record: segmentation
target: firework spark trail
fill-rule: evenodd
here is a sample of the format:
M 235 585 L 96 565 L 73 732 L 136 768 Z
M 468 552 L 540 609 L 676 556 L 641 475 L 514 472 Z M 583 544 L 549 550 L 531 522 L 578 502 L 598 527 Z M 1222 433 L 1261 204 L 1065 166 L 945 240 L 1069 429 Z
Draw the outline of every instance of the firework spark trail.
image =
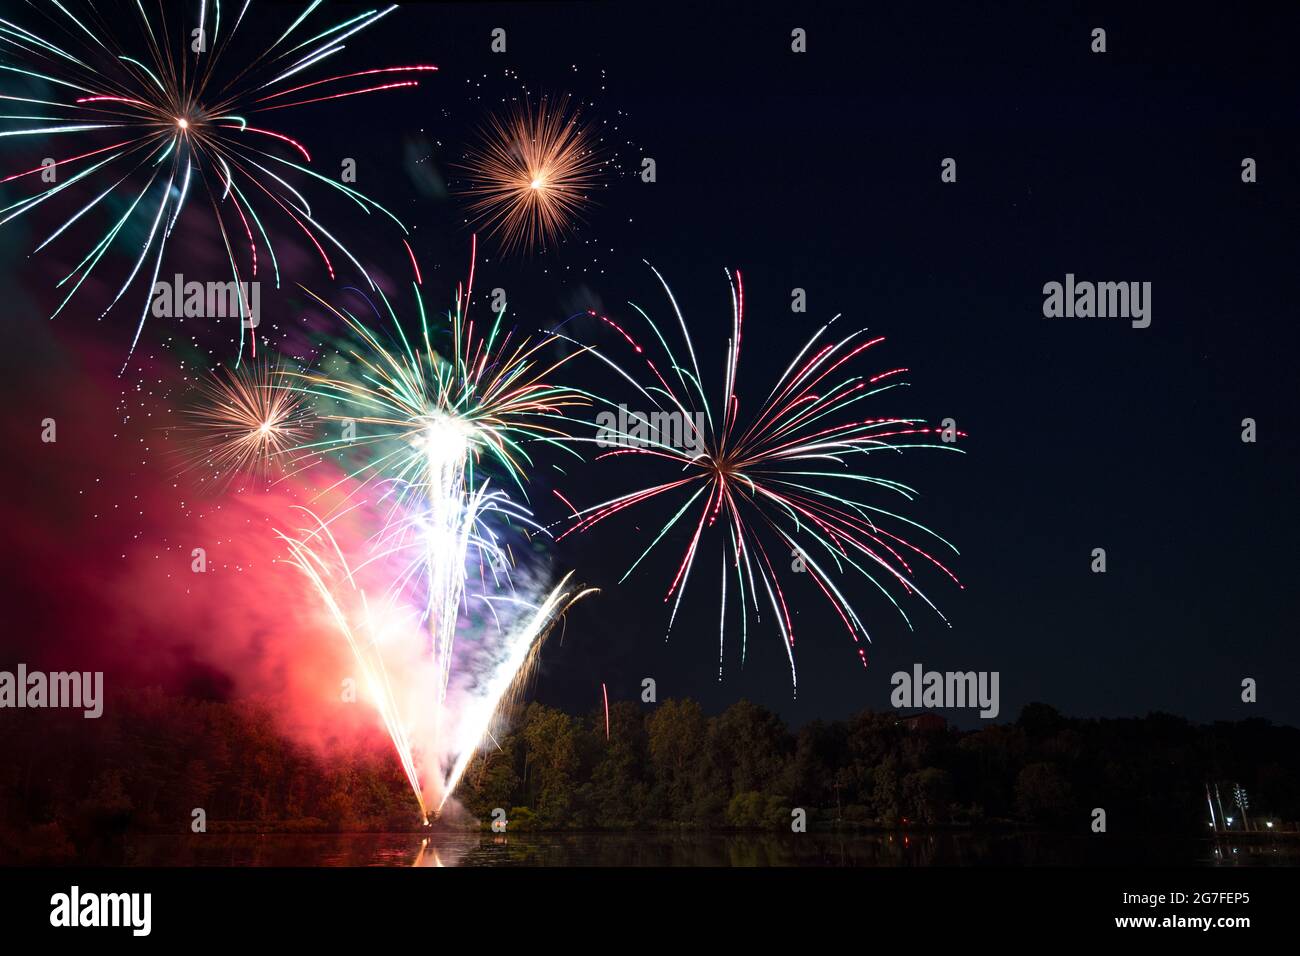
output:
M 393 553 L 382 548 L 354 564 L 342 551 L 328 522 L 301 508 L 313 524 L 294 535 L 276 531 L 289 550 L 289 561 L 307 577 L 339 633 L 343 635 L 362 676 L 369 697 L 379 713 L 426 823 L 430 814 L 442 811 L 507 698 L 521 687 L 540 646 L 558 618 L 577 601 L 595 591 L 571 588 L 568 574 L 537 604 L 519 598 L 479 595 L 486 602 L 508 602 L 524 611 L 523 623 L 495 630 L 500 650 L 475 678 L 474 692 L 452 701 L 446 697 L 440 662 L 433 662 L 435 701 L 429 735 L 422 732 L 430 723 L 414 711 L 423 708 L 427 682 L 420 680 L 421 668 L 412 664 L 422 652 L 424 630 L 418 621 L 424 612 L 420 598 L 390 582 L 406 578 L 386 567 Z M 367 575 L 380 581 L 381 598 L 373 605 L 358 578 Z
M 423 796 L 414 752 L 404 717 L 396 699 L 388 668 L 382 652 L 385 626 L 395 610 L 390 599 L 376 612 L 372 610 L 328 524 L 306 509 L 302 509 L 315 523 L 298 536 L 275 531 L 288 548 L 290 562 L 306 575 L 338 630 L 344 637 L 362 676 L 363 681 L 389 735 L 426 823 L 428 810 Z
M 853 466 L 863 454 L 921 448 L 960 451 L 947 441 L 926 441 L 944 431 L 912 417 L 862 418 L 843 414 L 858 404 L 906 384 L 895 379 L 905 368 L 869 375 L 850 372 L 850 363 L 885 340 L 857 330 L 836 341 L 826 334 L 839 315 L 818 329 L 789 364 L 746 425 L 742 425 L 738 389 L 745 302 L 742 274 L 727 272 L 732 300 L 731 330 L 717 408 L 707 399 L 696 351 L 680 308 L 664 278 L 651 267 L 669 299 L 689 360 L 681 362 L 658 324 L 641 307 L 629 303 L 652 332 L 669 374 L 665 376 L 653 353 L 613 318 L 590 313 L 614 330 L 642 369 L 636 375 L 598 349 L 594 353 L 657 410 L 681 416 L 683 441 L 668 441 L 646 414 L 630 413 L 630 425 L 610 414 L 602 444 L 624 446 L 596 455 L 597 460 L 632 454 L 675 463 L 683 477 L 650 485 L 577 511 L 558 540 L 654 499 L 686 494 L 686 499 L 622 576 L 626 579 L 672 530 L 688 522 L 689 538 L 663 600 L 673 602 L 668 627 L 670 633 L 705 537 L 717 525 L 721 531 L 722 572 L 719 620 L 719 679 L 724 657 L 729 577 L 739 597 L 743 664 L 746 655 L 749 614 L 761 621 L 763 599 L 771 610 L 790 663 L 792 686 L 797 693 L 792 609 L 777 569 L 779 553 L 771 552 L 772 538 L 793 557 L 792 571 L 807 573 L 852 637 L 863 666 L 871 635 L 832 573 L 854 571 L 881 592 L 911 628 L 911 621 L 887 585 L 890 581 L 906 595 L 915 596 L 944 617 L 916 583 L 909 555 L 919 556 L 961 586 L 954 574 L 935 555 L 881 525 L 894 521 L 925 532 L 956 553 L 951 544 L 923 525 L 864 500 L 858 488 L 873 487 L 913 500 L 917 491 L 897 481 L 864 473 Z M 955 429 L 949 438 L 967 437 Z
M 420 324 L 409 336 L 382 290 L 378 292 L 391 320 L 392 334 L 386 337 L 348 311 L 317 299 L 352 335 L 339 358 L 347 366 L 339 371 L 291 373 L 297 389 L 322 407 L 321 420 L 349 422 L 368 431 L 302 445 L 296 454 L 313 460 L 331 452 L 365 456 L 339 480 L 354 484 L 350 499 L 379 488 L 390 510 L 374 538 L 376 555 L 401 558 L 387 585 L 387 601 L 418 601 L 434 675 L 431 697 L 433 720 L 425 756 L 440 761 L 428 803 L 436 810 L 446 802 L 510 687 L 557 614 L 589 592 L 572 592 L 563 583 L 535 605 L 490 594 L 483 566 L 489 567 L 494 585 L 512 587 L 508 555 L 493 524 L 541 531 L 526 507 L 514 502 L 481 474 L 484 459 L 491 459 L 522 491 L 532 462 L 524 444 L 535 441 L 559 444 L 569 436 L 555 424 L 569 407 L 590 404 L 587 394 L 550 383 L 546 378 L 573 356 L 549 362 L 539 359 L 554 337 L 533 341 L 502 330 L 503 308 L 485 336 L 468 317 L 470 291 L 458 289 L 446 330 L 437 329 L 428 317 L 418 281 L 412 285 Z M 485 601 L 494 617 L 503 606 L 532 613 L 520 627 L 498 621 L 498 653 L 479 665 L 474 690 L 453 706 L 454 672 L 465 659 L 457 643 L 462 614 L 471 599 Z M 469 594 L 469 569 L 479 566 L 482 588 Z M 446 358 L 433 344 L 443 330 L 450 345 Z
M 609 160 L 599 150 L 594 132 L 584 124 L 567 96 L 554 103 L 544 96 L 536 105 L 527 102 L 515 106 L 506 117 L 491 116 L 476 146 L 469 150 L 463 167 L 470 179 L 468 212 L 490 235 L 498 236 L 504 252 L 533 252 L 568 235 L 591 202 L 590 193 L 602 185 Z
M 482 679 L 483 691 L 461 707 L 460 722 L 455 748 L 459 755 L 445 777 L 438 807 L 439 812 L 455 790 L 477 749 L 489 731 L 492 721 L 512 692 L 517 693 L 523 686 L 543 640 L 566 610 L 582 598 L 598 592 L 596 588 L 572 589 L 569 584 L 572 574 L 568 573 L 539 604 L 524 606 L 531 612 L 522 626 L 513 631 L 505 645 L 507 651 Z
M 88 187 L 94 173 L 107 177 L 112 183 L 69 215 L 35 250 L 42 250 L 90 211 L 121 201 L 129 203 L 126 214 L 116 220 L 58 286 L 76 281 L 53 315 L 60 313 L 136 216 L 151 224 L 124 283 L 100 316 L 105 315 L 121 300 L 152 254 L 155 281 L 170 237 L 196 181 L 207 193 L 234 282 L 259 274 L 259 236 L 279 285 L 279 263 L 262 216 L 274 206 L 308 238 L 333 279 L 335 270 L 325 246 L 334 247 L 374 286 L 362 264 L 316 217 L 302 192 L 280 174 L 290 173 L 329 185 L 368 214 L 377 210 L 408 232 L 395 215 L 357 190 L 281 155 L 285 151 L 310 163 L 309 150 L 291 135 L 249 123 L 257 113 L 418 85 L 416 78 L 374 82 L 374 77 L 409 77 L 436 70 L 432 65 L 397 66 L 348 72 L 279 90 L 283 82 L 344 49 L 343 41 L 387 16 L 397 7 L 369 11 L 328 27 L 293 45 L 319 3 L 311 3 L 276 40 L 255 56 L 232 66 L 223 82 L 214 78 L 250 5 L 245 1 L 232 27 L 223 31 L 221 2 L 197 5 L 202 48 L 191 55 L 190 32 L 174 30 L 161 3 L 154 21 L 137 1 L 140 49 L 127 49 L 118 42 L 119 35 L 91 5 L 81 14 L 55 0 L 44 13 L 52 25 L 79 42 L 68 46 L 0 17 L 0 73 L 53 85 L 60 100 L 0 92 L 0 101 L 43 107 L 37 114 L 4 114 L 0 121 L 17 121 L 17 127 L 0 129 L 0 139 L 73 135 L 83 147 L 53 162 L 0 177 L 5 184 L 66 167 L 72 175 L 0 210 L 0 225 L 38 208 L 76 183 Z M 241 265 L 226 221 L 231 209 L 249 249 L 248 267 Z M 149 312 L 148 294 L 130 345 L 134 351 Z M 241 355 L 248 304 L 239 296 Z M 183 44 L 174 51 L 165 38 L 180 35 Z M 147 175 L 143 188 L 128 181 Z M 310 90 L 304 97 L 280 100 Z

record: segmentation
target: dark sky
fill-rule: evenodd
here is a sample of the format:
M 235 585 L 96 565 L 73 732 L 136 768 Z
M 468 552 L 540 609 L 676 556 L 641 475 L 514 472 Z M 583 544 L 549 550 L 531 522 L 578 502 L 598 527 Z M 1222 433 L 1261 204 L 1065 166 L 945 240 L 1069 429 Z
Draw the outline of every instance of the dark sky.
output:
M 786 655 L 769 623 L 753 629 L 743 670 L 731 635 L 723 682 L 717 682 L 717 538 L 666 645 L 668 553 L 620 586 L 617 580 L 657 524 L 628 518 L 562 542 L 554 561 L 605 592 L 579 608 L 546 648 L 534 695 L 574 711 L 597 705 L 603 680 L 614 698 L 636 698 L 642 677 L 655 677 L 660 697 L 692 695 L 713 711 L 746 696 L 796 722 L 888 706 L 890 673 L 912 667 L 1000 671 L 1003 719 L 1034 699 L 1083 717 L 1169 711 L 1200 720 L 1254 716 L 1298 723 L 1296 437 L 1296 226 L 1300 209 L 1299 65 L 1292 51 L 1300 16 L 1232 10 L 1133 13 L 1124 5 L 1085 14 L 1025 7 L 931 7 L 588 4 L 460 5 L 410 3 L 356 45 L 366 62 L 436 62 L 441 71 L 414 93 L 340 103 L 291 121 L 329 172 L 343 155 L 359 159 L 358 185 L 410 219 L 428 282 L 450 288 L 463 271 L 470 232 L 457 199 L 418 194 L 415 156 L 446 174 L 490 106 L 521 88 L 572 93 L 588 103 L 587 116 L 619 125 L 609 138 L 625 171 L 655 158 L 657 183 L 618 176 L 572 242 L 541 257 L 481 262 L 484 284 L 507 287 L 520 325 L 548 327 L 591 300 L 613 313 L 630 300 L 663 317 L 669 307 L 642 258 L 664 273 L 684 309 L 708 376 L 720 371 L 731 316 L 724 266 L 745 273 L 748 326 L 741 389 L 759 397 L 820 322 L 836 313 L 889 339 L 872 363 L 909 367 L 906 411 L 968 430 L 964 456 L 920 453 L 880 466 L 923 493 L 907 512 L 958 545 L 959 591 L 936 573 L 922 579 L 953 626 L 914 605 L 912 633 L 884 601 L 845 581 L 874 637 L 868 670 L 811 582 L 795 583 L 799 698 L 792 700 Z M 1115 320 L 1043 319 L 1042 285 L 1069 274 L 1097 281 L 1150 281 L 1152 327 Z M 600 467 L 567 468 L 564 493 L 577 503 L 620 492 Z M 348 226 L 397 273 L 406 255 L 376 223 Z M 105 347 L 127 343 L 126 317 L 95 332 Z M 1242 678 L 1259 680 L 1259 703 L 1240 703 Z M 808 290 L 808 314 L 790 313 L 791 288 Z M 491 28 L 507 29 L 508 53 L 489 53 Z M 1091 28 L 1106 28 L 1108 53 L 1089 53 Z M 56 331 L 94 324 L 90 313 L 60 317 Z M 790 53 L 791 28 L 808 30 L 808 53 Z M 958 183 L 940 183 L 941 158 L 957 159 Z M 1244 156 L 1258 160 L 1258 183 L 1240 182 Z M 1108 573 L 1090 573 L 1091 550 L 1106 548 Z M 1258 420 L 1258 442 L 1240 441 L 1244 417 Z M 549 494 L 539 493 L 539 513 L 560 517 Z

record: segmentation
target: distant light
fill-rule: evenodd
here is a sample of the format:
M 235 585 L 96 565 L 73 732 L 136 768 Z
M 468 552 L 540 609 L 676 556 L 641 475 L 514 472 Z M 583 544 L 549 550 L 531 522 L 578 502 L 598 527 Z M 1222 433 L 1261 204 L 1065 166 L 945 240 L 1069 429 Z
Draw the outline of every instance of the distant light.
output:
M 1229 826 L 1233 823 L 1234 818 L 1229 816 L 1230 817 L 1226 817 L 1226 821 Z
M 178 126 L 181 130 L 186 130 L 189 126 L 189 122 L 187 118 L 183 117 L 178 117 L 176 122 Z
M 1268 821 L 1267 820 L 1266 825 L 1268 828 L 1272 828 L 1274 824 L 1273 823 L 1272 821 Z

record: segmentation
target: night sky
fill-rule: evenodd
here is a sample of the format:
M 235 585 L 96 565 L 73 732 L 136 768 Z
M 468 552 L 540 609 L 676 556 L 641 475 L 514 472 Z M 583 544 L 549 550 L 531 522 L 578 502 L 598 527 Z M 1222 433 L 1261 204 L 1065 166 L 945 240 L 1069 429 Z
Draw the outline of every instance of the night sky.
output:
M 889 706 L 890 674 L 919 662 L 932 669 L 1000 671 L 1003 720 L 1037 699 L 1075 716 L 1135 715 L 1158 709 L 1201 720 L 1253 717 L 1299 723 L 1296 562 L 1296 225 L 1300 220 L 1300 68 L 1292 49 L 1300 14 L 1182 11 L 1179 18 L 1104 10 L 824 7 L 425 4 L 412 2 L 348 46 L 355 64 L 437 63 L 440 72 L 410 89 L 285 112 L 281 122 L 312 147 L 313 167 L 333 175 L 342 156 L 358 160 L 357 185 L 408 221 L 430 298 L 448 303 L 468 261 L 470 234 L 454 166 L 489 112 L 525 90 L 574 95 L 601 130 L 617 167 L 573 238 L 546 253 L 504 259 L 481 237 L 476 289 L 507 288 L 511 319 L 529 331 L 549 328 L 588 306 L 625 316 L 629 300 L 666 319 L 669 304 L 643 259 L 663 273 L 685 313 L 707 376 L 717 383 L 731 322 L 726 266 L 744 273 L 747 323 L 740 389 L 759 399 L 816 327 L 836 313 L 887 338 L 866 365 L 871 372 L 906 365 L 910 387 L 873 410 L 957 421 L 965 455 L 918 452 L 869 464 L 923 493 L 904 513 L 955 542 L 960 590 L 936 572 L 920 578 L 952 626 L 912 602 L 913 630 L 859 582 L 845 581 L 873 636 L 868 669 L 811 580 L 793 581 L 799 696 L 771 621 L 752 628 L 744 668 L 734 632 L 717 681 L 717 545 L 707 551 L 667 644 L 665 592 L 687 532 L 621 585 L 617 581 L 667 515 L 630 513 L 552 547 L 553 564 L 600 588 L 548 642 L 531 696 L 575 712 L 598 707 L 604 681 L 612 699 L 638 699 L 642 678 L 654 677 L 660 698 L 692 696 L 713 713 L 744 696 L 796 723 Z M 147 325 L 134 365 L 121 377 L 139 298 L 95 321 L 116 288 L 108 280 L 50 324 L 54 282 L 85 250 L 75 243 L 48 260 L 25 258 L 53 220 L 0 227 L 11 336 L 3 358 L 11 410 L 4 492 L 7 665 L 23 658 L 74 668 L 101 662 L 128 682 L 175 678 L 190 692 L 233 693 L 240 684 L 203 634 L 216 624 L 181 601 L 149 612 L 151 583 L 124 570 L 132 548 L 186 566 L 194 507 L 178 509 L 160 435 L 197 368 L 232 357 L 233 338 Z M 1151 282 L 1152 326 L 1135 330 L 1123 319 L 1044 319 L 1042 285 L 1070 273 L 1082 280 Z M 302 290 L 342 289 L 304 253 L 286 254 L 293 281 L 262 296 L 272 342 L 302 343 L 316 327 Z M 611 469 L 544 457 L 532 504 L 546 522 L 565 516 L 551 486 L 579 505 L 625 491 Z M 325 201 L 321 216 L 400 288 L 410 265 L 392 224 Z M 195 261 L 217 262 L 204 213 L 191 209 Z M 58 445 L 41 445 L 36 423 L 47 414 L 60 420 Z M 1107 29 L 1107 53 L 1088 52 L 1093 27 Z M 507 29 L 507 54 L 489 52 L 492 28 Z M 1258 704 L 1240 702 L 1244 677 L 1259 681 Z M 792 28 L 807 29 L 808 53 L 790 52 Z M 940 182 L 942 158 L 957 159 L 958 182 Z M 808 313 L 790 312 L 794 287 L 807 290 Z M 1091 573 L 1092 549 L 1106 548 L 1107 574 Z M 657 182 L 639 180 L 642 156 L 655 158 Z M 1245 156 L 1258 161 L 1258 183 L 1241 182 Z M 1258 421 L 1258 442 L 1240 440 L 1246 417 Z M 577 334 L 610 341 L 598 325 L 578 323 Z M 574 378 L 603 386 L 598 369 L 583 367 Z M 165 653 L 145 637 L 167 634 Z

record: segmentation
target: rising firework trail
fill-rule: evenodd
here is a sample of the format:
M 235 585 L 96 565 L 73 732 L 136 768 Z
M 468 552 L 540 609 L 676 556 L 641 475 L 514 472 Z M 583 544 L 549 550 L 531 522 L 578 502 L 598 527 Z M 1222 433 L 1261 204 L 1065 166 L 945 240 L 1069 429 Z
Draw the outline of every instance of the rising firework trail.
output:
M 590 313 L 618 333 L 618 349 L 629 354 L 635 372 L 627 370 L 626 361 L 597 351 L 597 356 L 636 388 L 654 412 L 616 416 L 609 412 L 600 444 L 620 446 L 594 456 L 599 460 L 630 455 L 674 466 L 663 480 L 575 512 L 562 539 L 650 501 L 670 502 L 671 516 L 623 576 L 624 581 L 677 527 L 685 528 L 688 540 L 663 599 L 672 602 L 669 631 L 708 536 L 717 532 L 720 546 L 719 676 L 721 680 L 730 588 L 737 594 L 744 662 L 750 612 L 759 620 L 765 603 L 770 610 L 791 665 L 792 686 L 797 689 L 789 579 L 777 571 L 788 560 L 792 574 L 806 574 L 829 602 L 853 640 L 864 667 L 869 632 L 839 580 L 845 572 L 858 575 L 879 590 L 911 627 L 911 621 L 892 591 L 916 597 L 939 613 L 916 582 L 913 565 L 919 558 L 961 585 L 940 559 L 898 533 L 899 525 L 922 531 L 956 553 L 952 545 L 919 523 L 869 501 L 863 492 L 874 489 L 913 500 L 917 491 L 898 481 L 864 472 L 858 465 L 867 455 L 923 448 L 958 451 L 951 442 L 965 434 L 932 426 L 915 417 L 860 417 L 861 404 L 901 387 L 905 367 L 870 373 L 854 371 L 854 363 L 885 340 L 859 329 L 838 340 L 829 332 L 838 315 L 815 332 L 751 414 L 743 415 L 738 387 L 745 305 L 741 272 L 727 273 L 732 299 L 731 331 L 720 389 L 711 403 L 684 317 L 666 281 L 652 268 L 668 297 L 687 354 L 675 353 L 663 328 L 635 303 L 631 308 L 650 329 L 657 351 L 644 345 L 612 317 Z M 675 441 L 661 425 L 671 419 L 679 424 Z
M 104 230 L 57 287 L 68 290 L 52 314 L 59 314 L 115 246 L 125 249 L 132 264 L 101 316 L 107 314 L 143 272 L 154 287 L 173 231 L 192 196 L 206 198 L 236 287 L 270 269 L 278 288 L 281 267 L 264 218 L 270 212 L 295 225 L 334 277 L 333 249 L 370 280 L 352 252 L 321 223 L 301 189 L 309 182 L 331 187 L 367 214 L 379 212 L 407 231 L 392 213 L 357 190 L 309 168 L 308 147 L 281 129 L 269 128 L 286 110 L 351 96 L 418 86 L 418 75 L 437 69 L 430 65 L 394 66 L 345 71 L 308 81 L 312 68 L 344 51 L 346 40 L 390 14 L 396 7 L 368 11 L 328 25 L 312 21 L 320 0 L 310 3 L 281 33 L 254 15 L 244 30 L 275 38 L 255 55 L 232 54 L 231 45 L 252 3 L 225 10 L 220 0 L 198 2 L 193 22 L 172 22 L 175 7 L 160 2 L 152 15 L 140 0 L 127 18 L 108 18 L 93 5 L 49 0 L 40 7 L 46 24 L 34 29 L 0 17 L 0 76 L 11 80 L 0 88 L 0 101 L 19 111 L 0 115 L 0 138 L 13 142 L 50 137 L 73 144 L 41 164 L 0 176 L 0 184 L 33 185 L 38 190 L 0 210 L 0 225 L 46 205 L 60 209 L 61 223 L 34 248 L 37 253 L 61 238 L 77 221 L 102 219 Z M 150 298 L 146 294 L 130 347 L 133 352 L 149 313 Z M 239 295 L 241 350 L 250 304 Z M 18 78 L 48 86 L 50 93 L 16 88 Z

